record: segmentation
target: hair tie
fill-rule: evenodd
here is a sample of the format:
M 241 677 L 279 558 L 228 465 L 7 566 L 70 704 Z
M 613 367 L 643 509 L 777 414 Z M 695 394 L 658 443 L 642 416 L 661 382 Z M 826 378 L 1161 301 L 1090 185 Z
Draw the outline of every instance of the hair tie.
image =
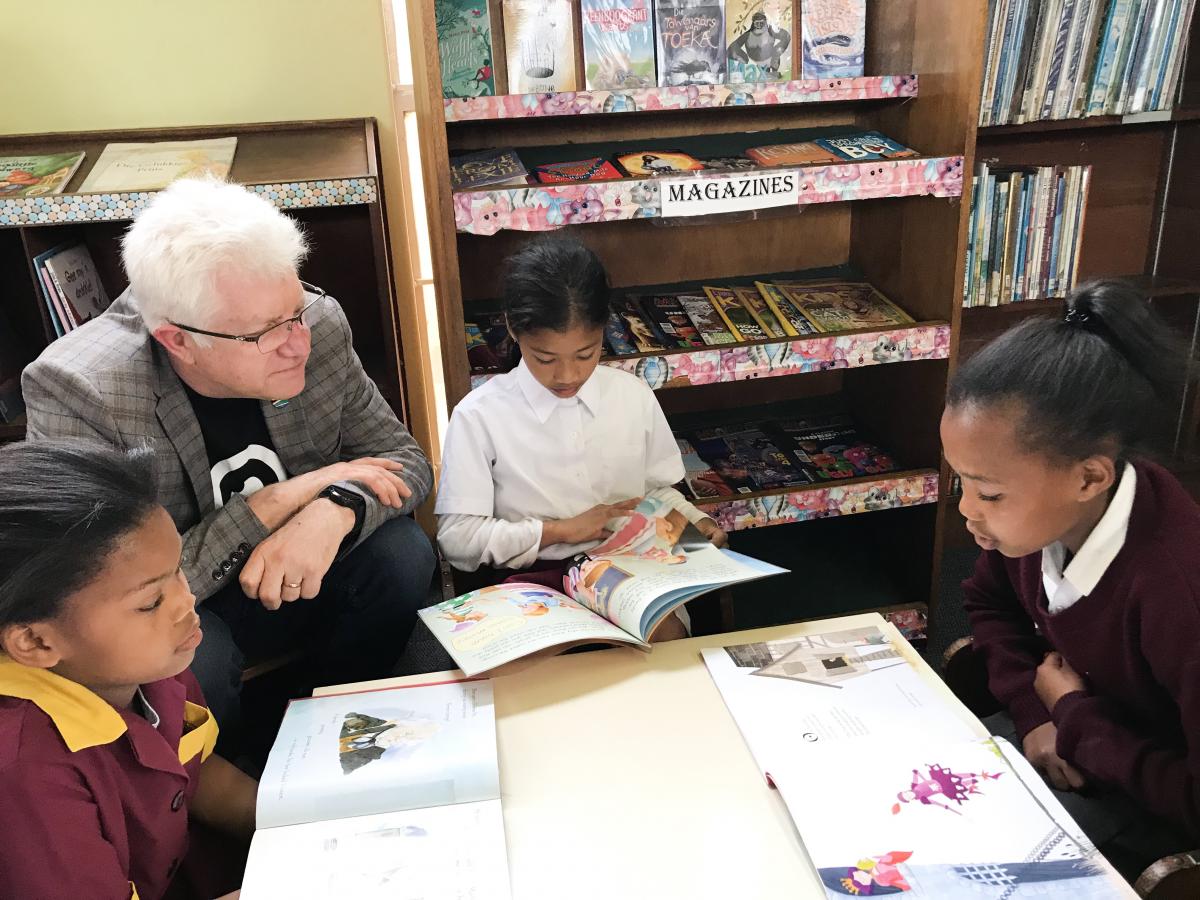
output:
M 1088 324 L 1092 318 L 1091 314 L 1088 310 L 1080 308 L 1077 306 L 1072 306 L 1066 310 L 1063 321 L 1069 324 L 1080 325 Z

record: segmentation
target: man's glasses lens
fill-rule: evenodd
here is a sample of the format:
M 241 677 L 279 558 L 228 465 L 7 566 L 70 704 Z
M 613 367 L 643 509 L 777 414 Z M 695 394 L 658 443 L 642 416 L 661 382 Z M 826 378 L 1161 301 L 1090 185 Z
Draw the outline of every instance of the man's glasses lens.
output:
M 299 326 L 309 327 L 318 304 L 325 299 L 326 294 L 322 293 L 308 303 L 298 316 L 284 321 L 258 336 L 256 343 L 260 353 L 267 354 L 274 352 L 282 347 L 289 339 L 292 329 Z

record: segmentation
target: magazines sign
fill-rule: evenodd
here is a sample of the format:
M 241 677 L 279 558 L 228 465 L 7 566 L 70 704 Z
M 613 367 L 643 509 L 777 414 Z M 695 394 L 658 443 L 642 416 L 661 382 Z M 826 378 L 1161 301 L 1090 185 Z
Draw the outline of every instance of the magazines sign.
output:
M 799 205 L 800 172 L 784 170 L 743 172 L 719 176 L 664 179 L 661 188 L 662 218 L 718 214 Z

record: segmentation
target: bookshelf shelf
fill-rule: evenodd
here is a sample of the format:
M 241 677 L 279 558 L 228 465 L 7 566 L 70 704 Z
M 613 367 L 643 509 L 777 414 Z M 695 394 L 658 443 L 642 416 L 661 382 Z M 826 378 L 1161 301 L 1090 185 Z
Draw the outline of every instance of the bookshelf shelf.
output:
M 1154 300 L 1200 296 L 1200 279 L 1174 278 L 1151 276 L 1120 276 L 1122 280 L 1130 283 L 1146 296 Z M 1001 315 L 1018 316 L 1061 311 L 1066 299 L 1061 297 L 1004 304 L 996 306 L 966 307 L 963 312 L 965 321 L 970 320 L 986 321 L 990 316 Z
M 675 179 L 625 179 L 579 184 L 547 184 L 503 189 L 489 188 L 458 192 L 453 195 L 455 223 L 458 233 L 490 235 L 505 229 L 520 231 L 549 231 L 569 225 L 662 218 L 661 184 Z M 963 188 L 963 156 L 943 156 L 789 168 L 783 167 L 766 170 L 773 174 L 796 173 L 799 178 L 799 206 L 863 200 L 929 196 L 945 198 L 960 198 Z M 707 177 L 699 172 L 694 179 L 702 183 Z M 726 173 L 711 173 L 715 179 Z
M 934 503 L 938 501 L 939 475 L 933 468 L 889 473 L 885 476 L 856 479 L 731 498 L 716 498 L 693 501 L 728 532 L 750 529 Z
M 1042 120 L 1023 123 L 981 127 L 978 132 L 980 138 L 985 139 L 1079 131 L 1091 131 L 1097 129 L 1115 129 L 1139 126 L 1168 126 L 1180 123 L 1200 121 L 1200 108 L 1183 108 L 1170 111 L 1140 113 L 1121 116 L 1099 116 L 1076 119 Z
M 823 334 L 784 340 L 757 341 L 689 350 L 683 349 L 604 358 L 602 364 L 634 374 L 656 391 L 855 368 L 948 358 L 951 330 L 949 323 L 929 322 L 888 330 L 872 329 Z M 471 389 L 477 388 L 494 376 L 490 374 L 471 374 Z
M 616 115 L 640 112 L 681 111 L 728 106 L 758 106 L 827 103 L 913 98 L 918 94 L 918 75 L 905 74 L 824 80 L 812 79 L 775 83 L 700 85 L 635 89 L 624 91 L 582 91 L 553 94 L 515 94 L 470 98 L 447 98 L 442 102 L 446 123 L 590 115 Z

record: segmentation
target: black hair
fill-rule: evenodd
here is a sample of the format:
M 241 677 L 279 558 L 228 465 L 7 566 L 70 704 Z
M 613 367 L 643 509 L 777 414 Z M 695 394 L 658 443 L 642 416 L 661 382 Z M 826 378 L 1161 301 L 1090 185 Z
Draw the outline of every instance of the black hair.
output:
M 63 611 L 63 601 L 93 579 L 120 539 L 143 524 L 150 513 L 158 507 L 151 451 L 144 449 L 125 452 L 82 441 L 19 442 L 0 449 L 0 627 L 54 619 Z
M 596 254 L 578 240 L 557 236 L 537 238 L 508 258 L 503 284 L 503 305 L 509 328 L 515 337 L 537 330 L 565 331 L 574 326 L 603 327 L 610 317 L 610 289 L 607 272 Z
M 1181 341 L 1134 287 L 1121 281 L 1103 280 L 1083 284 L 1068 296 L 1062 317 L 1030 319 L 1000 336 L 959 368 L 948 387 L 947 407 L 1014 405 L 1019 411 L 1018 435 L 1024 449 L 1062 460 L 1080 460 L 1100 453 L 1120 459 L 1157 452 L 1183 387 L 1192 377 L 1190 361 Z

